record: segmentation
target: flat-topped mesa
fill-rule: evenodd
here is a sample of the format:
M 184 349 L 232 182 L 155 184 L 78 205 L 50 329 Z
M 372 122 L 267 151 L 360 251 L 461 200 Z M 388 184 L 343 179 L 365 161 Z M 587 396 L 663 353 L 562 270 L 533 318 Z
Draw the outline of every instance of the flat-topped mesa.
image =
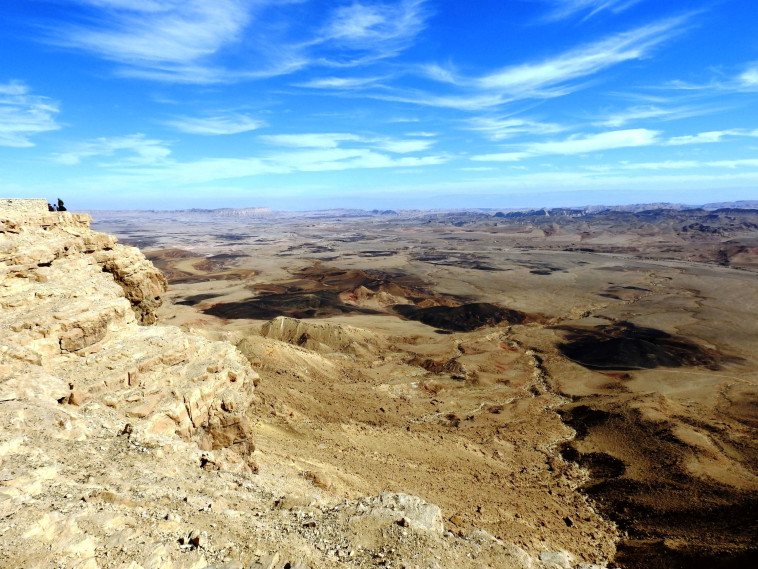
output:
M 54 261 L 76 253 L 84 254 L 88 262 L 96 262 L 103 271 L 110 273 L 123 290 L 124 295 L 130 302 L 140 324 L 149 325 L 156 323 L 156 311 L 162 302 L 161 298 L 167 288 L 166 278 L 136 248 L 118 244 L 116 237 L 90 230 L 91 216 L 87 214 L 49 211 L 45 199 L 16 199 L 0 198 L 0 233 L 5 235 L 5 239 L 0 238 L 0 265 L 23 271 L 50 265 Z M 18 236 L 12 241 L 6 239 L 11 235 Z
M 228 342 L 213 343 L 175 327 L 143 326 L 155 323 L 155 311 L 166 288 L 166 279 L 137 249 L 118 244 L 113 236 L 89 230 L 90 215 L 48 211 L 45 200 L 2 200 L 0 212 L 0 401 L 44 401 L 46 405 L 92 403 L 109 407 L 139 430 L 148 434 L 195 440 L 203 450 L 222 452 L 225 458 L 247 469 L 252 448 L 250 414 L 254 402 L 253 390 L 258 377 L 242 354 Z

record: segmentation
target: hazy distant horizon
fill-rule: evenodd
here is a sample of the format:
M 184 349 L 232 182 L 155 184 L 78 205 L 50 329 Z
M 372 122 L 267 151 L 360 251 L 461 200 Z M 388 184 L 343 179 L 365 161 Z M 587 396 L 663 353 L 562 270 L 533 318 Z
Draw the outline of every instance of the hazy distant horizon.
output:
M 370 200 L 363 196 L 344 196 L 311 200 L 276 199 L 272 198 L 255 201 L 229 200 L 190 200 L 178 203 L 150 203 L 128 202 L 99 207 L 79 201 L 76 197 L 61 196 L 69 210 L 116 211 L 122 210 L 167 211 L 195 209 L 222 209 L 267 208 L 273 211 L 300 212 L 338 209 L 381 210 L 401 210 L 526 209 L 607 206 L 605 207 L 664 203 L 695 207 L 718 202 L 734 202 L 758 200 L 758 192 L 753 195 L 747 195 L 743 192 L 687 192 L 663 194 L 655 191 L 630 193 L 617 195 L 618 199 L 610 199 L 607 192 L 582 191 L 569 194 L 562 192 L 531 194 L 468 196 L 455 195 L 398 199 L 391 197 L 379 197 Z M 48 198 L 51 203 L 58 199 Z

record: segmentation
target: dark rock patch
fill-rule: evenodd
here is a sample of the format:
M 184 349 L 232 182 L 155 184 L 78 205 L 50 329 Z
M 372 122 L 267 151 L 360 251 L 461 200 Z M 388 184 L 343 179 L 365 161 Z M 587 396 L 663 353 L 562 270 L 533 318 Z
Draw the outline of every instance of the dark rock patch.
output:
M 136 247 L 142 249 L 156 245 L 159 243 L 159 239 L 155 237 L 129 236 L 120 239 L 121 243 L 130 246 Z
M 755 542 L 755 509 L 758 505 L 758 494 L 755 490 L 735 488 L 691 473 L 687 466 L 691 456 L 702 450 L 672 436 L 673 421 L 648 420 L 643 412 L 620 404 L 613 398 L 590 396 L 559 409 L 560 419 L 577 431 L 576 438 L 559 446 L 561 457 L 585 468 L 591 476 L 579 490 L 592 500 L 600 512 L 615 522 L 623 533 L 614 562 L 625 569 L 725 568 L 734 569 L 755 565 L 745 562 L 758 560 L 758 549 Z M 717 445 L 721 429 L 709 428 Z M 650 401 L 660 405 L 666 402 L 651 394 Z
M 376 314 L 375 311 L 345 304 L 341 302 L 338 293 L 330 291 L 283 293 L 264 294 L 257 297 L 242 301 L 216 304 L 202 311 L 203 313 L 227 319 L 272 319 L 278 316 L 285 316 L 302 319 L 327 317 L 350 313 Z
M 434 306 L 426 308 L 420 308 L 410 305 L 396 305 L 392 307 L 395 312 L 408 319 L 419 321 L 430 326 L 445 330 L 468 332 L 482 328 L 496 326 L 507 323 L 512 324 L 521 324 L 528 320 L 528 314 L 516 310 L 500 307 L 496 305 L 487 303 L 470 303 L 459 306 Z
M 249 257 L 250 255 L 239 253 L 219 253 L 221 254 L 216 254 L 209 257 L 208 258 L 215 261 L 221 261 L 234 260 Z
M 573 440 L 582 440 L 588 435 L 591 428 L 603 425 L 611 418 L 611 414 L 603 410 L 597 409 L 584 405 L 578 405 L 568 410 L 559 410 L 558 412 L 563 422 L 573 428 L 577 432 Z
M 720 364 L 725 358 L 717 352 L 701 346 L 686 338 L 671 335 L 658 329 L 640 327 L 628 322 L 621 322 L 610 325 L 603 325 L 592 328 L 575 326 L 559 326 L 566 334 L 566 341 L 556 346 L 563 355 L 589 369 L 596 370 L 620 370 L 649 369 L 660 367 L 704 366 L 715 370 L 720 368 Z
M 561 455 L 563 459 L 575 463 L 589 471 L 590 475 L 595 479 L 609 479 L 621 477 L 626 473 L 626 464 L 621 460 L 606 453 L 601 452 L 579 453 L 571 444 L 564 444 L 560 450 Z
M 481 257 L 472 254 L 458 253 L 445 254 L 441 253 L 425 253 L 412 256 L 414 260 L 425 262 L 435 265 L 442 266 L 461 267 L 470 269 L 494 272 L 499 272 L 504 269 L 490 265 L 483 261 Z
M 377 257 L 390 257 L 395 255 L 398 253 L 395 251 L 390 251 L 372 250 L 370 251 L 360 251 L 356 254 L 360 257 L 376 258 Z
M 217 295 L 211 294 L 200 294 L 196 295 L 190 296 L 174 303 L 175 304 L 187 306 L 194 306 L 206 300 L 209 300 L 217 297 Z
M 178 248 L 170 248 L 172 249 L 167 249 L 148 252 L 145 256 L 154 263 L 160 262 L 165 259 L 176 259 L 196 257 L 198 253 Z
M 230 233 L 225 233 L 223 234 L 218 234 L 215 236 L 216 238 L 228 241 L 243 241 L 251 237 L 250 235 Z
M 672 569 L 676 568 L 699 569 L 739 569 L 755 566 L 758 561 L 758 547 L 755 542 L 755 509 L 758 505 L 758 496 L 755 492 L 715 487 L 693 479 L 658 483 L 654 489 L 647 483 L 621 477 L 590 485 L 584 492 L 602 506 L 601 510 L 608 514 L 628 536 L 619 543 L 614 561 L 626 569 Z
M 726 551 L 702 552 L 691 546 L 682 549 L 675 549 L 671 547 L 662 539 L 623 540 L 618 546 L 615 561 L 625 568 L 634 569 L 669 569 L 676 568 L 699 569 L 741 569 L 758 566 L 758 546 L 746 551 Z

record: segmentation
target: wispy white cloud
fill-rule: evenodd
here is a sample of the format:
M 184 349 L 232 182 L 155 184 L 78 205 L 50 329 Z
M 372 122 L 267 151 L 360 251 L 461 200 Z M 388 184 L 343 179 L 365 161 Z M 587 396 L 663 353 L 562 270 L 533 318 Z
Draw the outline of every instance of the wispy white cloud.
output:
M 124 165 L 110 169 L 115 174 L 112 178 L 122 185 L 132 183 L 136 184 L 169 183 L 173 185 L 196 185 L 217 181 L 265 175 L 288 174 L 299 172 L 321 172 L 360 169 L 400 168 L 432 166 L 442 164 L 448 161 L 448 157 L 441 155 L 414 157 L 407 156 L 394 157 L 364 148 L 313 148 L 311 149 L 300 149 L 270 154 L 263 157 L 233 158 L 209 158 L 193 161 L 181 162 L 171 161 L 161 164 L 137 167 Z
M 337 148 L 341 142 L 348 141 L 360 141 L 361 137 L 348 133 L 305 133 L 301 134 L 264 135 L 259 138 L 271 144 L 282 146 L 306 148 Z
M 531 157 L 550 155 L 572 155 L 603 151 L 621 148 L 648 146 L 660 142 L 660 132 L 646 129 L 628 129 L 585 135 L 575 135 L 563 140 L 532 143 L 518 146 L 515 151 L 472 156 L 471 160 L 480 161 L 516 161 Z
M 365 78 L 355 77 L 324 77 L 296 84 L 296 86 L 309 88 L 320 89 L 348 90 L 364 88 L 375 84 L 387 78 L 385 77 L 369 77 Z
M 210 2 L 203 0 L 187 0 L 180 2 L 173 0 L 84 0 L 85 4 L 94 5 L 102 10 L 80 25 L 62 27 L 54 32 L 53 41 L 66 46 L 86 50 L 95 55 L 124 65 L 127 74 L 161 74 L 189 80 L 195 74 L 198 82 L 210 81 L 215 72 L 207 64 L 209 59 L 225 46 L 238 41 L 242 31 L 251 19 L 250 4 L 242 0 L 217 0 Z
M 57 130 L 60 126 L 55 119 L 59 111 L 58 103 L 46 97 L 31 94 L 28 87 L 20 82 L 12 81 L 5 84 L 0 83 L 0 146 L 17 147 L 30 147 L 34 145 L 30 138 L 37 134 L 48 131 Z
M 119 64 L 117 73 L 122 76 L 177 83 L 204 84 L 225 83 L 246 79 L 265 78 L 294 72 L 309 64 L 309 59 L 297 42 L 278 41 L 261 35 L 262 31 L 252 38 L 248 32 L 255 19 L 270 5 L 283 6 L 300 0 L 121 0 L 45 0 L 67 2 L 79 8 L 88 7 L 86 16 L 78 18 L 79 12 L 73 12 L 67 22 L 58 21 L 46 27 L 47 33 L 39 37 L 56 45 L 88 52 L 93 55 Z M 227 66 L 225 56 L 245 49 L 245 61 L 234 68 Z
M 710 113 L 716 110 L 709 107 L 682 106 L 674 107 L 663 107 L 656 105 L 638 105 L 620 111 L 609 113 L 598 120 L 596 124 L 602 126 L 619 128 L 633 122 L 655 119 L 659 121 L 675 120 L 697 116 Z
M 728 169 L 745 168 L 753 168 L 758 167 L 758 159 L 736 159 L 732 160 L 713 160 L 707 161 L 697 160 L 669 160 L 654 162 L 623 162 L 614 164 L 591 165 L 583 167 L 587 170 L 595 172 L 611 172 L 621 170 L 634 171 L 641 170 L 688 170 L 708 168 L 724 168 Z
M 406 90 L 393 93 L 370 93 L 366 96 L 379 100 L 406 103 L 417 105 L 468 111 L 481 111 L 494 108 L 515 99 L 498 93 L 485 93 L 477 92 L 460 95 L 437 95 L 430 92 L 419 90 Z
M 288 5 L 305 4 L 305 0 L 91 0 L 49 0 L 89 7 L 86 17 L 52 25 L 48 29 L 47 40 L 61 46 L 82 50 L 120 65 L 118 73 L 123 76 L 170 82 L 208 84 L 258 79 L 290 74 L 308 67 L 354 67 L 395 56 L 412 44 L 419 32 L 424 29 L 429 12 L 426 7 L 427 0 L 361 1 L 326 7 L 317 18 L 304 20 L 294 17 Z M 311 80 L 307 85 L 316 88 L 355 88 L 369 80 L 329 78 Z
M 313 172 L 368 168 L 409 167 L 436 165 L 445 163 L 448 159 L 442 155 L 417 157 L 394 157 L 364 148 L 339 148 L 335 149 L 319 149 L 273 155 L 267 158 L 268 163 L 277 165 L 288 171 L 302 171 Z
M 682 31 L 687 21 L 687 16 L 667 19 L 610 36 L 598 41 L 586 44 L 541 61 L 534 61 L 508 66 L 481 76 L 466 76 L 451 68 L 429 65 L 416 68 L 418 73 L 447 87 L 448 93 L 441 93 L 440 87 L 433 90 L 386 88 L 381 91 L 369 92 L 368 96 L 381 100 L 468 111 L 479 111 L 495 108 L 511 102 L 529 99 L 548 99 L 566 95 L 586 87 L 597 74 L 619 64 L 649 57 L 655 48 Z
M 553 6 L 552 10 L 544 17 L 545 21 L 553 21 L 560 20 L 580 14 L 583 14 L 583 19 L 588 19 L 603 11 L 609 11 L 613 13 L 619 13 L 629 9 L 643 0 L 541 0 Z
M 530 157 L 534 155 L 524 151 L 514 151 L 510 152 L 505 152 L 486 154 L 472 156 L 470 160 L 486 162 L 516 162 Z
M 733 160 L 729 160 L 711 161 L 705 162 L 705 165 L 711 167 L 721 167 L 730 169 L 743 167 L 754 168 L 758 167 L 758 159 L 737 159 Z
M 180 117 L 169 121 L 165 121 L 165 124 L 178 130 L 185 133 L 203 135 L 226 135 L 242 133 L 258 129 L 266 125 L 265 122 L 243 114 L 234 114 L 233 115 L 206 117 L 202 118 L 194 117 Z
M 707 143 L 714 143 L 720 141 L 731 132 L 729 131 L 712 131 L 708 132 L 704 132 L 693 135 L 687 135 L 672 137 L 667 141 L 667 145 L 683 145 Z
M 669 82 L 665 85 L 665 88 L 681 91 L 700 92 L 712 92 L 720 94 L 724 92 L 735 93 L 751 93 L 758 90 L 758 63 L 749 63 L 741 73 L 726 76 L 720 72 L 708 82 L 700 83 L 689 82 L 676 79 Z
M 672 137 L 665 143 L 672 146 L 721 142 L 725 137 L 758 137 L 758 130 L 734 129 L 703 132 L 693 135 L 687 135 Z
M 744 88 L 752 90 L 753 89 L 758 90 L 758 64 L 753 64 L 753 65 L 740 74 L 737 79 L 739 84 Z
M 492 140 L 496 141 L 523 135 L 538 135 L 553 134 L 566 130 L 566 127 L 553 123 L 547 123 L 525 119 L 507 117 L 474 117 L 468 123 L 468 129 L 480 132 Z
M 302 134 L 272 135 L 264 135 L 259 138 L 273 145 L 300 148 L 323 149 L 333 149 L 341 147 L 344 142 L 350 142 L 353 146 L 366 147 L 376 150 L 380 150 L 400 154 L 419 152 L 426 150 L 433 145 L 434 141 L 426 139 L 396 139 L 384 137 L 359 136 L 350 133 L 306 133 Z M 359 148 L 361 152 L 365 148 Z
M 441 83 L 457 84 L 460 80 L 459 73 L 455 70 L 449 67 L 443 67 L 436 63 L 420 65 L 417 69 L 420 75 L 421 75 Z
M 117 166 L 141 166 L 165 163 L 171 152 L 166 142 L 148 138 L 142 134 L 136 134 L 121 137 L 99 138 L 92 141 L 77 144 L 67 151 L 53 156 L 54 160 L 64 165 L 75 165 L 81 163 L 82 159 L 100 156 L 120 156 L 116 163 L 105 165 L 110 167 Z
M 81 3 L 104 8 L 128 9 L 133 11 L 154 12 L 164 12 L 179 2 L 174 2 L 163 0 L 81 0 Z
M 433 140 L 425 140 L 403 139 L 399 140 L 391 139 L 380 139 L 371 141 L 370 141 L 376 148 L 390 152 L 401 154 L 419 152 L 425 151 L 435 144 Z
M 688 169 L 697 167 L 701 164 L 697 161 L 687 160 L 667 160 L 656 162 L 629 162 L 625 161 L 620 163 L 590 165 L 584 166 L 584 169 L 594 172 L 611 172 L 621 170 L 667 170 Z
M 397 156 L 401 154 L 417 153 L 429 148 L 434 141 L 363 137 L 349 133 L 315 133 L 317 134 L 260 136 L 261 140 L 277 147 L 267 152 L 259 152 L 253 157 L 223 157 L 184 161 L 175 160 L 170 154 L 170 150 L 164 141 L 150 139 L 141 134 L 115 138 L 103 138 L 79 145 L 54 157 L 59 163 L 76 165 L 87 158 L 107 156 L 114 159 L 96 165 L 104 172 L 103 178 L 120 179 L 119 185 L 164 183 L 192 185 L 245 177 L 303 172 L 323 172 L 355 169 L 412 168 L 438 165 L 449 161 L 450 157 L 442 153 L 431 155 Z
M 425 0 L 402 0 L 398 2 L 381 2 L 355 1 L 347 5 L 339 6 L 334 10 L 315 43 L 320 43 L 339 48 L 341 53 L 338 58 L 323 58 L 326 63 L 340 66 L 366 62 L 368 60 L 382 59 L 393 56 L 410 46 L 417 34 L 423 30 L 428 13 Z M 358 55 L 354 58 L 349 56 L 345 50 L 355 51 Z
M 478 79 L 476 83 L 486 89 L 494 89 L 517 96 L 542 96 L 545 92 L 549 95 L 552 88 L 563 85 L 570 81 L 589 76 L 622 62 L 644 58 L 649 54 L 651 50 L 680 31 L 685 19 L 681 17 L 665 20 L 615 35 L 600 41 L 571 50 L 551 59 L 536 63 L 529 63 L 507 67 Z

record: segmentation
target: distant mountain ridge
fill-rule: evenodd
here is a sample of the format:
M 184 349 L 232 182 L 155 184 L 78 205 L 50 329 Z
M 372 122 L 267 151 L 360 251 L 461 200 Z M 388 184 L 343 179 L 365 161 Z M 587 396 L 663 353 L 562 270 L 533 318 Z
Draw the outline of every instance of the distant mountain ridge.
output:
M 376 209 L 336 208 L 298 212 L 273 210 L 267 207 L 223 208 L 199 208 L 168 210 L 153 209 L 137 210 L 83 210 L 84 212 L 96 215 L 110 213 L 144 213 L 221 217 L 264 217 L 274 215 L 296 216 L 301 215 L 309 215 L 343 217 L 396 216 L 410 216 L 434 213 L 486 213 L 494 212 L 495 217 L 550 216 L 579 216 L 604 212 L 624 212 L 635 213 L 643 211 L 660 210 L 678 211 L 693 210 L 746 209 L 758 209 L 758 200 L 742 200 L 731 202 L 716 202 L 699 205 L 663 202 L 631 204 L 610 206 L 606 205 L 591 205 L 572 207 L 510 208 L 443 208 L 384 210 Z

